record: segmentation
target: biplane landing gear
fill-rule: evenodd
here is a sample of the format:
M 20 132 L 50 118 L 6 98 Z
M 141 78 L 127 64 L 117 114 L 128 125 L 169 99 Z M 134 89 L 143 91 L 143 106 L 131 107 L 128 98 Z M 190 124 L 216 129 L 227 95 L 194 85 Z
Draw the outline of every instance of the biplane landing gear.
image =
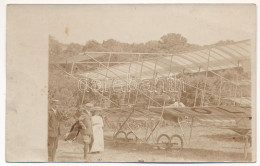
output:
M 116 134 L 114 137 L 115 144 L 118 145 L 121 141 L 121 143 L 126 141 L 127 140 L 127 136 L 125 132 L 124 131 L 120 131 L 117 133 Z
M 183 140 L 181 136 L 176 134 L 171 136 L 170 138 L 169 136 L 165 134 L 161 134 L 158 138 L 157 141 L 157 145 L 159 149 L 169 150 L 176 151 L 181 151 L 183 148 Z
M 170 139 L 170 148 L 174 151 L 181 151 L 183 148 L 183 140 L 181 136 L 176 134 L 177 135 L 172 135 Z
M 169 149 L 170 145 L 170 141 L 171 141 L 169 136 L 165 134 L 161 134 L 157 139 L 157 145 L 159 149 L 163 149 L 164 150 Z
M 137 142 L 138 139 L 136 135 L 131 131 L 126 134 L 126 138 L 128 142 Z

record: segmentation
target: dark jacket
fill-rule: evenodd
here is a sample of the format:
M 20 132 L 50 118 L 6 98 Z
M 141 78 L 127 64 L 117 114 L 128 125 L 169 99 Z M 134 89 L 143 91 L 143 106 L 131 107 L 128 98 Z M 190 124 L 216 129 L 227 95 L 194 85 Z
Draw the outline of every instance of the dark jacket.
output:
M 51 110 L 49 110 L 48 113 L 48 136 L 51 137 L 58 137 L 60 135 L 60 131 L 59 122 L 57 117 L 53 111 Z
M 89 115 L 86 113 L 85 113 L 81 115 L 79 119 L 82 119 L 80 120 L 84 126 L 82 126 L 82 130 L 81 128 L 80 132 L 83 136 L 84 135 L 91 135 L 93 134 L 92 129 L 92 124 L 90 115 Z
M 70 141 L 74 141 L 79 134 L 81 129 L 82 129 L 81 125 L 80 125 L 79 121 L 76 121 L 72 126 L 68 135 L 66 136 L 65 141 L 72 140 Z

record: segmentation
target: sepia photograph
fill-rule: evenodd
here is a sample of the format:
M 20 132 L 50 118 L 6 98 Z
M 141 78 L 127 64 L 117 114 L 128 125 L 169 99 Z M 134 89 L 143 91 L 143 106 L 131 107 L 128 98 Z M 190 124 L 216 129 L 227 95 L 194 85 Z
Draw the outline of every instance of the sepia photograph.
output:
M 7 5 L 7 53 L 6 142 L 6 162 L 97 162 L 158 163 L 203 162 L 256 162 L 256 4 L 250 4 L 115 4 L 89 5 Z M 41 34 L 44 40 L 37 36 Z M 28 47 L 34 51 L 27 51 Z M 19 53 L 26 50 L 25 54 Z
M 244 26 L 245 21 L 255 24 L 248 17 L 254 18 L 254 5 L 121 5 L 113 6 L 69 6 L 56 7 L 61 12 L 78 13 L 71 16 L 69 24 L 65 26 L 63 34 L 59 33 L 49 34 L 49 57 L 48 108 L 48 162 L 201 162 L 247 162 L 252 161 L 252 110 L 252 78 L 255 71 L 251 70 L 255 44 L 252 35 L 254 27 Z

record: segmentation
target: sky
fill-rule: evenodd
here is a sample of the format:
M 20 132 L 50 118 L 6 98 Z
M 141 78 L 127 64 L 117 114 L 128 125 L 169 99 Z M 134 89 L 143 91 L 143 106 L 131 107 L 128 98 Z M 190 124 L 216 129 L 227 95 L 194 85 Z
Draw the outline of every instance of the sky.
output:
M 178 33 L 186 37 L 189 43 L 203 45 L 212 44 L 222 40 L 232 40 L 237 41 L 254 38 L 256 29 L 256 9 L 255 5 L 229 5 L 224 5 L 106 5 L 61 5 L 57 6 L 53 5 L 43 9 L 48 11 L 48 26 L 49 34 L 53 36 L 59 41 L 63 43 L 75 43 L 84 44 L 89 40 L 93 39 L 99 42 L 110 39 L 115 39 L 121 42 L 136 43 L 146 42 L 150 40 L 159 40 L 160 37 L 168 33 Z

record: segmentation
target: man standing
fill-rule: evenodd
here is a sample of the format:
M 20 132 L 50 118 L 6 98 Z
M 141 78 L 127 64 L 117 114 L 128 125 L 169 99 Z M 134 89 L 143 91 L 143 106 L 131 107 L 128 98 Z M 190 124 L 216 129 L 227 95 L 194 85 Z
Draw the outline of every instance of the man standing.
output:
M 56 109 L 55 109 L 50 106 L 49 105 L 48 116 L 48 161 L 50 162 L 54 162 L 55 160 L 56 148 L 57 150 L 58 144 L 58 138 L 60 134 L 60 130 L 59 123 L 57 115 L 57 113 Z
M 89 146 L 92 140 L 91 141 L 93 133 L 92 130 L 91 115 L 90 111 L 93 107 L 93 104 L 89 103 L 85 105 L 85 108 L 83 107 L 80 108 L 84 111 L 82 111 L 82 115 L 80 115 L 79 120 L 79 122 L 82 128 L 80 131 L 81 136 L 82 135 L 84 143 L 84 157 L 85 161 L 88 161 L 87 156 L 88 151 L 89 153 Z

